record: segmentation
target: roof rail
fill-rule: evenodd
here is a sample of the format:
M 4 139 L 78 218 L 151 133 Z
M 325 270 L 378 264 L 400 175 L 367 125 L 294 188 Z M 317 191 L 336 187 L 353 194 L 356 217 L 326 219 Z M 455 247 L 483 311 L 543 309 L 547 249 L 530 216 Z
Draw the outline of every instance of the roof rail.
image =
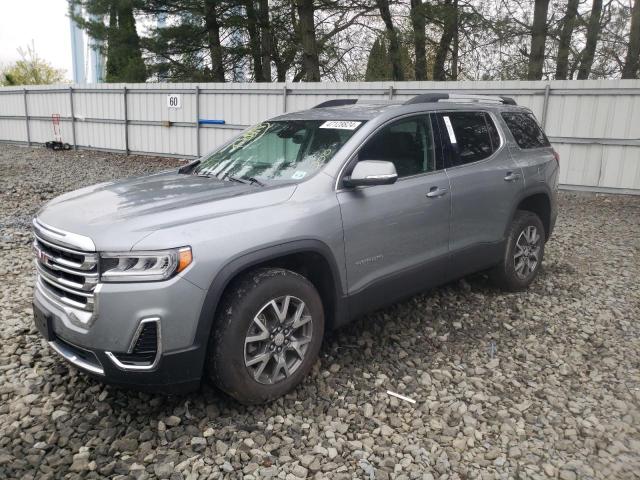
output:
M 468 102 L 487 103 L 499 103 L 511 105 L 516 105 L 515 99 L 504 96 L 498 96 L 478 95 L 468 94 L 446 93 L 431 93 L 418 95 L 407 101 L 405 105 L 425 103 L 435 103 L 441 101 Z
M 314 109 L 318 108 L 333 107 L 339 106 L 356 104 L 358 100 L 356 99 L 333 99 L 321 103 L 313 107 Z

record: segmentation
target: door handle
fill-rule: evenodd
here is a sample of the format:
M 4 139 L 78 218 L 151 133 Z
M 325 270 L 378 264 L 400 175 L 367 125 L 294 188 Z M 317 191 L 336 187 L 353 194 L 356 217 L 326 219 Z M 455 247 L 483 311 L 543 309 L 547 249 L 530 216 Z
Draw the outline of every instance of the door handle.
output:
M 520 173 L 512 172 L 508 172 L 506 176 L 504 178 L 505 181 L 512 182 L 517 180 L 521 178 L 521 174 Z
M 440 197 L 446 194 L 448 190 L 443 188 L 440 188 L 436 186 L 437 187 L 432 187 L 428 193 L 427 192 L 426 197 L 431 198 L 435 198 Z

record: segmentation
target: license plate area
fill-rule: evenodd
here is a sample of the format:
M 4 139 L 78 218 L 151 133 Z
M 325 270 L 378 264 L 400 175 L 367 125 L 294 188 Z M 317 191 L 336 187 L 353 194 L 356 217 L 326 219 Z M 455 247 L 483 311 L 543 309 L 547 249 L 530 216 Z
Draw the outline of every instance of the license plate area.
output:
M 47 341 L 52 341 L 53 335 L 51 324 L 50 317 L 43 312 L 36 304 L 33 304 L 34 323 L 36 327 L 40 333 Z

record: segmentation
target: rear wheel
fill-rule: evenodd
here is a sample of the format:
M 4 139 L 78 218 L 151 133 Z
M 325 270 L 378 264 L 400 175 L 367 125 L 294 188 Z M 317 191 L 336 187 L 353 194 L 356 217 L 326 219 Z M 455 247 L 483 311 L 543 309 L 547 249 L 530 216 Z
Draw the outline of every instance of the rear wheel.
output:
M 491 276 L 495 283 L 502 288 L 512 291 L 518 291 L 526 289 L 533 281 L 537 275 L 541 266 L 544 254 L 545 236 L 544 226 L 538 216 L 531 212 L 518 210 L 515 215 L 510 228 L 503 258 L 500 264 L 495 267 Z
M 211 378 L 219 388 L 242 403 L 254 404 L 267 402 L 285 394 L 294 388 L 309 372 L 318 355 L 324 331 L 324 315 L 321 299 L 314 286 L 304 277 L 294 272 L 279 268 L 265 268 L 250 272 L 232 285 L 226 293 L 210 338 L 208 365 Z

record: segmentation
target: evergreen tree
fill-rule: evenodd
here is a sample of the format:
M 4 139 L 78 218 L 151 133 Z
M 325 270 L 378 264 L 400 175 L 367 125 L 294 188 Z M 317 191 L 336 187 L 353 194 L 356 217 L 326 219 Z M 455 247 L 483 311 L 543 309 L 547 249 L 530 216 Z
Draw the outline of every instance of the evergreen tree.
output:
M 93 38 L 103 43 L 106 47 L 106 82 L 144 82 L 147 77 L 147 73 L 140 46 L 140 40 L 136 28 L 136 21 L 134 15 L 134 8 L 138 5 L 138 0 L 71 0 L 70 5 L 70 13 L 76 22 Z M 89 15 L 87 18 L 73 14 L 76 5 L 81 5 Z M 108 17 L 108 23 L 103 22 L 104 17 Z
M 383 81 L 392 80 L 392 67 L 388 52 L 388 48 L 383 37 L 378 37 L 373 44 L 369 54 L 365 77 L 365 81 Z

